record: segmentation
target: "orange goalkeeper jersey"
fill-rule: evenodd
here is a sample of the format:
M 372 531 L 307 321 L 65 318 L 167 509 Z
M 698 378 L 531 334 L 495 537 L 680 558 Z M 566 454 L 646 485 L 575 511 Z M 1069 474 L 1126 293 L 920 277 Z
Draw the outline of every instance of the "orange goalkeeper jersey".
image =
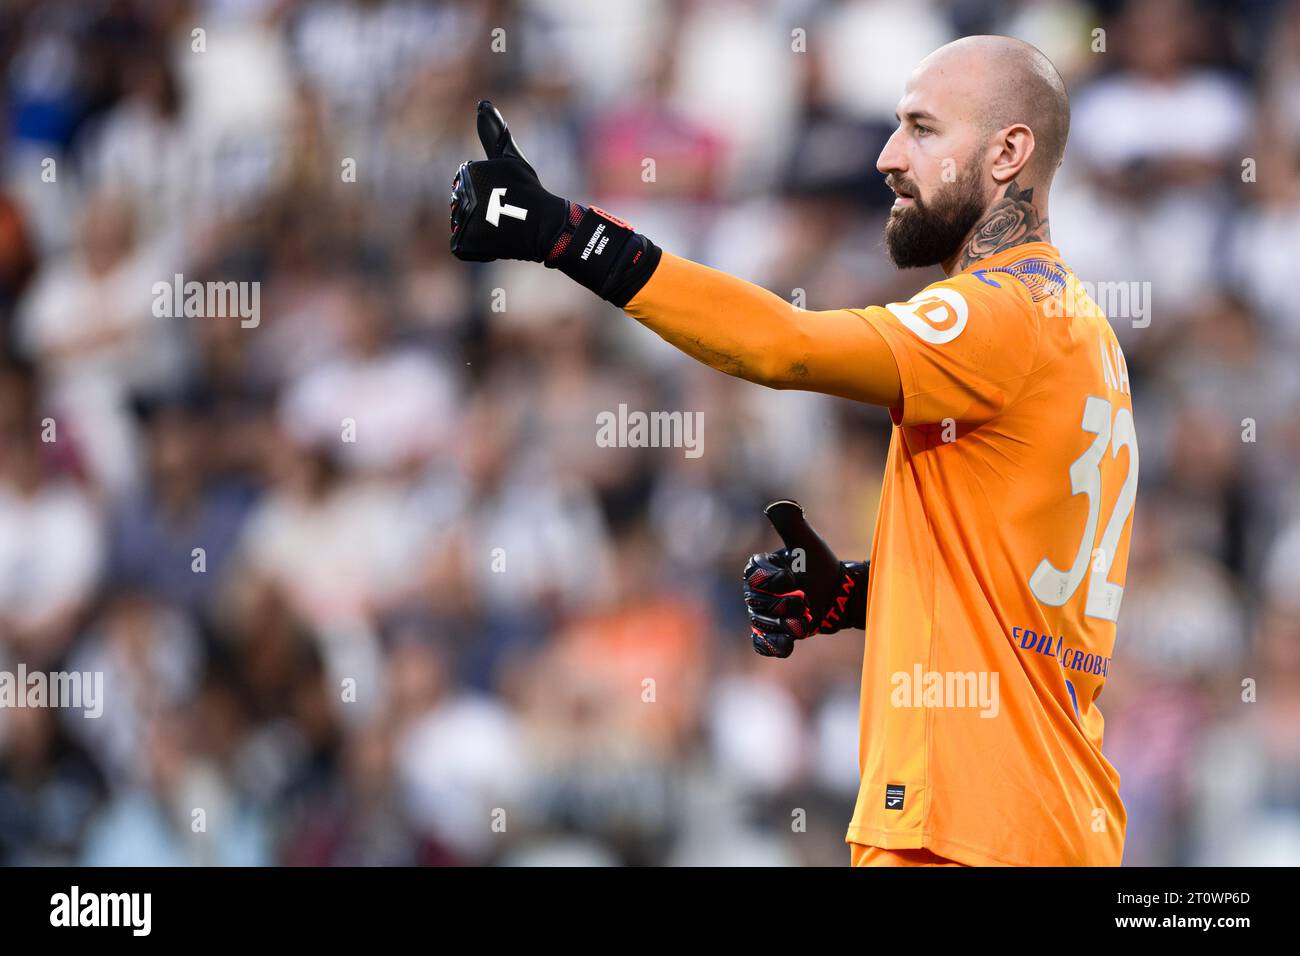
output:
M 861 698 L 860 789 L 847 841 L 889 848 L 926 848 L 941 856 L 974 865 L 1119 865 L 1126 822 L 1117 773 L 1102 754 L 1103 718 L 1096 702 L 1108 674 L 1125 577 L 1138 472 L 1138 456 L 1127 369 L 1110 324 L 1049 244 L 1031 242 L 991 257 L 925 289 L 908 302 L 855 311 L 884 337 L 897 361 L 904 402 L 897 408 L 873 546 Z
M 873 544 L 861 689 L 860 789 L 847 841 L 889 849 L 924 849 L 957 862 L 978 865 L 1119 865 L 1126 821 L 1117 773 L 1102 754 L 1103 720 L 1096 703 L 1109 670 L 1126 570 L 1139 467 L 1126 363 L 1108 322 L 1049 243 L 1026 243 L 983 260 L 900 303 L 858 310 L 803 311 L 758 287 L 668 254 L 626 311 L 672 343 L 723 371 L 766 383 L 854 396 L 866 362 L 888 361 L 878 340 L 888 343 L 901 385 Z

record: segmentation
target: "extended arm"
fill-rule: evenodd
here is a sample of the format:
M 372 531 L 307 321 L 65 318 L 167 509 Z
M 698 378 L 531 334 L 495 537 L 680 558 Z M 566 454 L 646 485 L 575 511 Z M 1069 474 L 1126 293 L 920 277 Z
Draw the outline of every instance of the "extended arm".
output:
M 485 100 L 478 107 L 478 131 L 488 158 L 463 164 L 455 177 L 451 199 L 452 252 L 470 262 L 504 258 L 537 261 L 562 272 L 629 313 L 674 346 L 720 371 L 774 388 L 815 391 L 893 408 L 901 404 L 900 376 L 890 346 L 862 315 L 851 310 L 809 311 L 799 309 L 770 292 L 732 276 L 664 252 L 621 220 L 593 206 L 583 206 L 548 193 L 515 143 L 499 113 Z
M 664 252 L 655 272 L 624 310 L 680 350 L 718 370 L 769 387 L 820 392 L 877 405 L 896 406 L 902 403 L 900 378 L 892 352 L 881 335 L 862 316 L 851 310 L 811 311 L 799 309 L 769 291 L 725 273 Z

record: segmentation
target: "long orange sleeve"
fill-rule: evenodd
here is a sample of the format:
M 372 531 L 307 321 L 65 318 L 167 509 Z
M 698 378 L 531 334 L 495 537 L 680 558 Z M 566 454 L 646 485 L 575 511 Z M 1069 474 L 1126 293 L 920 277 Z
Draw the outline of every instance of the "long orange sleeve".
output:
M 628 302 L 625 311 L 672 345 L 719 371 L 773 388 L 815 391 L 878 405 L 896 406 L 901 403 L 900 377 L 892 351 L 880 333 L 856 310 L 807 311 L 797 308 L 771 292 L 730 275 L 665 252 L 660 263 L 646 285 Z

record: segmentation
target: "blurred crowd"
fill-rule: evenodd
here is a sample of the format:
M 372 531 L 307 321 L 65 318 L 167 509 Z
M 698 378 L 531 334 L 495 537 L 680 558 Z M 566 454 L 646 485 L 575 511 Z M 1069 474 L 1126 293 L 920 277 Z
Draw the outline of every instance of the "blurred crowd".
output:
M 0 667 L 104 673 L 104 716 L 47 708 L 0 708 L 0 864 L 847 864 L 843 835 L 856 797 L 860 632 L 811 639 L 784 662 L 753 654 L 739 591 L 746 555 L 777 545 L 760 512 L 772 497 L 797 496 L 843 558 L 868 555 L 889 428 L 886 412 L 820 396 L 766 390 L 699 366 L 556 272 L 516 263 L 465 266 L 448 255 L 447 197 L 457 164 L 479 155 L 472 109 L 490 96 L 552 192 L 602 204 L 666 247 L 825 309 L 904 300 L 939 273 L 894 271 L 879 243 L 891 196 L 873 167 L 907 73 L 929 51 L 962 33 L 1008 33 L 1034 42 L 1058 64 L 1071 88 L 1074 127 L 1051 207 L 1053 241 L 1084 280 L 1149 284 L 1150 319 L 1112 315 L 1130 367 L 1143 460 L 1128 583 L 1104 709 L 1106 754 L 1122 773 L 1130 864 L 1297 863 L 1300 853 L 1300 296 L 1291 283 L 1300 236 L 1300 3 L 717 0 L 476 2 L 387 0 L 11 0 L 0 7 Z M 597 445 L 596 415 L 619 407 L 704 413 L 704 453 Z M 154 284 L 184 281 L 257 283 L 258 318 L 161 316 Z

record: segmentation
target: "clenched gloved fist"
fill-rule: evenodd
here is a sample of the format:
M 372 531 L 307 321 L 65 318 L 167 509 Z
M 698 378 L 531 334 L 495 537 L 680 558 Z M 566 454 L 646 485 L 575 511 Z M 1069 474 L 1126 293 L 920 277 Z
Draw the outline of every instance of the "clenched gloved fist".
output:
M 559 270 L 621 308 L 641 289 L 661 260 L 661 250 L 626 223 L 596 207 L 580 205 L 549 193 L 516 143 L 499 111 L 486 99 L 477 106 L 477 133 L 488 158 L 462 163 L 453 181 L 450 200 L 451 252 L 464 261 L 511 259 L 539 262 Z
M 833 633 L 847 627 L 865 628 L 865 619 L 869 562 L 841 562 L 808 523 L 799 504 L 785 499 L 769 505 L 764 511 L 782 537 L 785 547 L 775 552 L 756 554 L 749 559 L 743 572 L 745 601 L 754 649 L 761 655 L 784 658 L 792 653 L 795 642 L 820 633 Z

